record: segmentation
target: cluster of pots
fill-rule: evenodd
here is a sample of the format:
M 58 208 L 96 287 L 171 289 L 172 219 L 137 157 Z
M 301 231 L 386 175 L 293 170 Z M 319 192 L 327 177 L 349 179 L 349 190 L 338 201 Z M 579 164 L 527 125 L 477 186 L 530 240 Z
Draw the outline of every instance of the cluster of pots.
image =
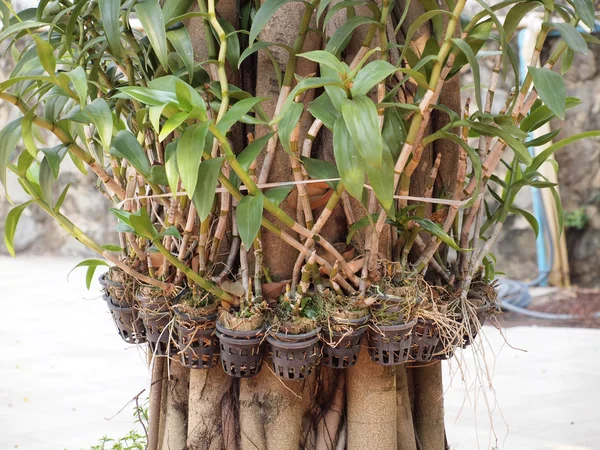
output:
M 270 331 L 265 324 L 261 329 L 248 331 L 232 330 L 219 323 L 215 314 L 199 317 L 183 312 L 177 303 L 171 307 L 165 298 L 151 298 L 137 294 L 135 306 L 120 303 L 109 294 L 106 285 L 119 288 L 108 279 L 100 278 L 105 290 L 104 296 L 120 336 L 128 343 L 147 343 L 155 356 L 178 356 L 184 366 L 194 369 L 207 369 L 215 366 L 220 358 L 224 372 L 233 377 L 242 378 L 256 376 L 260 370 L 265 353 L 270 354 L 272 371 L 279 377 L 286 380 L 300 380 L 306 378 L 319 362 L 326 366 L 339 369 L 351 368 L 357 361 L 364 337 L 367 336 L 369 354 L 373 362 L 380 365 L 391 366 L 412 362 L 428 362 L 434 359 L 447 359 L 452 355 L 441 342 L 438 328 L 434 322 L 428 319 L 419 318 L 405 323 L 400 316 L 397 322 L 386 325 L 372 323 L 370 313 L 358 319 L 330 318 L 330 326 L 316 329 L 304 334 L 290 334 Z M 456 345 L 465 346 L 470 343 L 465 339 Z

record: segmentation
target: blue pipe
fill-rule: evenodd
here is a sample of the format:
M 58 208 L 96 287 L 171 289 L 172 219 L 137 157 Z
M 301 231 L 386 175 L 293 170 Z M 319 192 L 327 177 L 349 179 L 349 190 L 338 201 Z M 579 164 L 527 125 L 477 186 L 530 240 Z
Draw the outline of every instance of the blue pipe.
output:
M 549 231 L 547 223 L 540 189 L 531 187 L 533 214 L 539 225 L 539 232 L 536 241 L 536 254 L 538 270 L 538 276 L 536 280 L 540 286 L 547 286 L 547 279 L 549 275 L 553 261 L 548 259 L 545 238 Z M 527 61 L 523 58 L 519 58 L 520 70 L 520 82 L 523 83 L 527 72 Z M 523 44 L 524 30 L 519 33 L 517 45 L 519 50 Z M 534 155 L 534 147 L 527 148 L 533 157 Z M 530 132 L 529 139 L 532 137 Z M 551 239 L 549 239 L 551 245 Z

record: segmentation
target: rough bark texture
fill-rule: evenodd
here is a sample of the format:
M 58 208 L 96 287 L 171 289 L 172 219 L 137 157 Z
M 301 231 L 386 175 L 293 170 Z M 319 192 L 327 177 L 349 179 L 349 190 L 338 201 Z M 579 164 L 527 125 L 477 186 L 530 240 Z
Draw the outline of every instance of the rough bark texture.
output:
M 189 380 L 190 374 L 190 370 L 181 365 L 176 359 L 169 362 L 169 379 L 165 382 L 167 398 L 166 401 L 166 414 L 164 418 L 165 425 L 162 443 L 162 448 L 172 450 L 182 450 L 186 447 L 187 433 Z
M 414 393 L 415 401 L 413 418 L 416 432 L 421 448 L 425 450 L 434 449 L 444 449 L 445 441 L 443 400 L 443 391 L 441 362 L 434 363 L 413 369 L 414 373 Z
M 224 448 L 224 437 L 222 423 L 222 408 L 232 384 L 232 379 L 225 374 L 220 366 L 207 370 L 192 370 L 190 374 L 189 393 L 189 406 L 187 434 L 187 445 L 190 450 L 218 450 Z

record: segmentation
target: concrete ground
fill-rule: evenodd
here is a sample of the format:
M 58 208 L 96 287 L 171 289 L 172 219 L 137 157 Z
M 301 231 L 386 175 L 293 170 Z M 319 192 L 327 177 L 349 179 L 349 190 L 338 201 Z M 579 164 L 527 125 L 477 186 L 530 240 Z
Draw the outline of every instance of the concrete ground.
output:
M 115 438 L 140 427 L 133 423 L 133 408 L 128 402 L 147 386 L 148 373 L 143 354 L 134 347 L 126 345 L 118 338 L 95 281 L 90 292 L 84 287 L 85 269 L 76 269 L 67 282 L 67 274 L 78 260 L 42 258 L 0 258 L 0 302 L 4 319 L 0 334 L 0 449 L 52 450 L 91 448 L 104 434 Z M 444 366 L 446 377 L 446 415 L 448 438 L 452 448 L 458 450 L 488 449 L 525 450 L 600 450 L 600 329 L 516 327 L 505 330 L 507 341 L 493 327 L 485 327 L 484 336 L 487 365 L 476 365 L 472 348 Z M 492 388 L 487 384 L 488 373 L 493 379 Z

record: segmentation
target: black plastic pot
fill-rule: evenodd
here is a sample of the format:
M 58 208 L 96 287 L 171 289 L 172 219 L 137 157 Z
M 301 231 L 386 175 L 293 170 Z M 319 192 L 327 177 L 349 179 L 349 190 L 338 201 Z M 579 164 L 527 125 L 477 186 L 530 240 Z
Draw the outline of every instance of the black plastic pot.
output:
M 431 361 L 435 352 L 440 339 L 438 326 L 430 319 L 418 318 L 416 323 L 413 328 L 410 358 L 417 362 L 427 362 Z
M 301 380 L 306 378 L 311 373 L 315 366 L 320 355 L 320 346 L 319 335 L 320 327 L 307 333 L 296 334 L 277 333 L 266 337 L 269 344 L 273 371 L 280 378 L 288 380 Z
M 111 296 L 106 288 L 110 285 L 124 292 L 123 286 L 106 278 L 106 274 L 104 274 L 98 279 L 103 289 L 103 298 L 106 302 L 120 337 L 126 342 L 132 344 L 141 344 L 147 342 L 145 337 L 146 331 L 144 325 L 138 313 L 137 309 L 122 297 L 116 299 Z
M 178 352 L 171 340 L 171 330 L 168 328 L 172 318 L 172 314 L 167 299 L 164 297 L 151 298 L 138 294 L 137 299 L 139 303 L 140 311 L 140 315 L 146 329 L 146 339 L 153 355 L 164 356 L 169 356 Z
M 223 370 L 230 376 L 238 378 L 243 378 L 252 377 L 258 374 L 261 366 L 264 352 L 262 344 L 265 330 L 264 326 L 259 330 L 244 331 L 230 330 L 218 322 L 216 323 L 216 334 L 220 343 L 220 351 Z
M 379 365 L 391 366 L 403 364 L 408 361 L 410 354 L 412 339 L 412 331 L 414 326 L 417 322 L 416 319 L 404 324 L 386 325 L 380 325 L 369 328 L 368 336 L 369 338 L 369 351 L 372 361 Z
M 330 319 L 337 324 L 349 326 L 349 331 L 344 332 L 340 332 L 330 329 L 322 330 L 320 335 L 323 342 L 324 342 L 322 363 L 329 367 L 341 369 L 351 367 L 356 364 L 361 347 L 362 339 L 367 329 L 366 324 L 370 317 L 370 313 L 360 319 Z
M 204 317 L 192 316 L 179 310 L 176 304 L 173 308 L 175 318 L 174 323 L 177 336 L 180 359 L 183 366 L 193 369 L 207 369 L 215 366 L 218 362 L 220 349 L 219 344 L 219 340 L 216 335 L 216 314 L 212 314 Z

